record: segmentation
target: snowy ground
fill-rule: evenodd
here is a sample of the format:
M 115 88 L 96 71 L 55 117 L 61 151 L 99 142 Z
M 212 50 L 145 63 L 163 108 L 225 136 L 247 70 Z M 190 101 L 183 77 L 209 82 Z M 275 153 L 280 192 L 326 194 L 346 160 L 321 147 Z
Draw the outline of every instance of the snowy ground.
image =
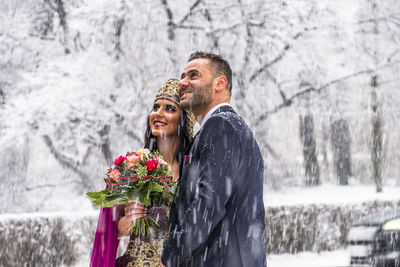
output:
M 349 266 L 349 256 L 348 251 L 344 249 L 330 252 L 312 253 L 308 252 L 304 252 L 297 254 L 268 255 L 267 257 L 268 267 L 340 267 Z
M 346 186 L 328 185 L 320 185 L 322 186 L 310 187 L 294 187 L 277 191 L 271 191 L 265 190 L 264 197 L 264 202 L 267 208 L 268 207 L 302 205 L 317 204 L 334 204 L 338 205 L 343 204 L 353 204 L 378 200 L 384 201 L 399 200 L 400 198 L 400 187 L 393 186 L 389 187 L 389 186 L 383 188 L 383 192 L 379 193 L 376 193 L 374 185 L 350 185 Z
M 332 185 L 324 185 L 310 188 L 290 188 L 278 191 L 270 191 L 266 190 L 264 196 L 264 202 L 266 207 L 287 206 L 317 204 L 334 204 L 338 205 L 343 204 L 350 203 L 354 204 L 376 200 L 397 201 L 400 199 L 400 187 L 384 187 L 383 193 L 375 193 L 375 187 L 371 185 L 366 186 L 362 185 L 336 186 Z M 349 266 L 350 255 L 346 249 L 336 251 L 316 253 L 306 252 L 295 254 L 267 255 L 268 267 L 336 267 Z

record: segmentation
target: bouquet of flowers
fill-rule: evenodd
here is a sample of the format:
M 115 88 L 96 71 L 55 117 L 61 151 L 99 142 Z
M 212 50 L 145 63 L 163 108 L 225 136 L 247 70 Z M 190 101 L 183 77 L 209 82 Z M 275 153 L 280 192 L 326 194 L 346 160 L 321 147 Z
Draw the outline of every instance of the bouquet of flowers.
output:
M 126 204 L 128 200 L 138 200 L 147 207 L 152 207 L 155 203 L 168 205 L 172 202 L 176 188 L 168 165 L 162 158 L 157 151 L 153 153 L 146 149 L 142 149 L 137 152 L 129 152 L 124 156 L 120 156 L 113 161 L 113 165 L 107 169 L 105 179 L 106 189 L 95 192 L 88 192 L 86 195 L 96 206 L 109 207 Z M 147 216 L 136 220 L 132 224 L 130 233 L 143 234 L 151 230 L 151 225 L 159 225 L 153 218 Z

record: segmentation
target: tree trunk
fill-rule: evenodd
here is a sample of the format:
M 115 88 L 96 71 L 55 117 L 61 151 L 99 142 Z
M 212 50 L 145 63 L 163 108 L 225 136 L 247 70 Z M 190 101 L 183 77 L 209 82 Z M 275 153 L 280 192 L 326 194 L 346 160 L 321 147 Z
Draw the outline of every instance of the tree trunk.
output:
M 372 166 L 373 170 L 372 171 L 373 179 L 375 183 L 376 187 L 376 192 L 382 192 L 383 188 L 382 187 L 383 182 L 382 181 L 382 177 L 381 173 L 382 167 L 382 129 L 380 113 L 379 113 L 377 97 L 375 88 L 378 86 L 377 81 L 377 76 L 373 76 L 371 79 L 371 83 L 372 89 L 371 94 L 371 98 L 372 120 L 371 118 L 372 126 L 372 148 L 371 152 Z
M 303 116 L 305 117 L 300 116 L 300 136 L 303 146 L 303 151 L 305 171 L 306 181 L 306 185 L 310 186 L 319 185 L 320 183 L 320 174 L 319 167 L 316 154 L 316 143 L 314 137 L 314 128 L 313 117 L 314 116 L 310 115 Z
M 348 125 L 347 121 L 343 119 L 340 119 L 333 122 L 331 126 L 331 142 L 333 150 L 334 158 L 334 164 L 336 172 L 338 179 L 338 183 L 341 185 L 348 185 L 348 180 L 351 175 L 351 158 L 350 153 L 351 139 Z

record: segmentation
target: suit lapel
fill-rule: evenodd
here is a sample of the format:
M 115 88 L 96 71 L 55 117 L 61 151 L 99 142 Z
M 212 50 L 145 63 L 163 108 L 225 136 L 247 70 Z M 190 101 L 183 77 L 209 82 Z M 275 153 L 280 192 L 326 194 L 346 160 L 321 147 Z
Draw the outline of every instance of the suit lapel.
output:
M 184 151 L 184 155 L 182 160 L 182 164 L 180 164 L 179 168 L 180 178 L 182 175 L 183 167 L 186 157 L 191 157 L 190 150 L 191 152 L 192 147 L 194 144 L 196 139 L 202 130 L 201 128 L 196 134 Z M 220 107 L 213 112 L 210 117 L 211 117 L 216 114 L 224 112 L 229 112 L 236 113 L 233 108 L 229 105 L 225 105 Z M 178 183 L 179 185 L 179 182 Z

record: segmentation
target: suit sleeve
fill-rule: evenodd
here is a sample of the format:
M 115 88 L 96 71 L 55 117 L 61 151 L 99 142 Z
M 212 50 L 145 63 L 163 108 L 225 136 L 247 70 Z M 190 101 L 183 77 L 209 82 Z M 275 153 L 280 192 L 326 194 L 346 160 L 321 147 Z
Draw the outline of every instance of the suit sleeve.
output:
M 162 260 L 163 264 L 167 266 L 178 266 L 188 261 L 196 250 L 202 247 L 218 224 L 224 217 L 226 212 L 225 205 L 230 198 L 240 155 L 239 151 L 240 145 L 240 140 L 232 125 L 224 119 L 218 116 L 214 116 L 209 119 L 204 127 L 206 127 L 199 137 L 200 151 L 200 156 L 197 164 L 191 164 L 192 170 L 189 171 L 188 177 L 181 177 L 191 182 L 196 187 L 195 196 L 190 204 L 188 209 L 184 212 L 183 218 L 178 222 L 178 227 L 170 232 L 170 238 L 165 242 L 163 251 Z

